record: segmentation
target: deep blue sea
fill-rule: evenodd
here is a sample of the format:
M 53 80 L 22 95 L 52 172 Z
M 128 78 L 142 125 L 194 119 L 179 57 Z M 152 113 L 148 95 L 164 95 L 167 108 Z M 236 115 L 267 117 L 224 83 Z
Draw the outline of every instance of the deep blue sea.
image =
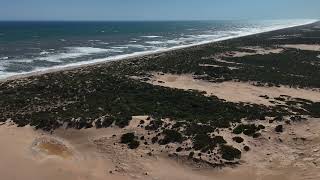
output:
M 285 28 L 311 23 L 315 20 L 266 20 L 262 21 L 201 21 L 139 22 L 0 22 L 0 78 L 4 78 L 13 75 L 62 67 L 108 61 L 121 59 L 127 57 L 140 55 L 190 46 L 205 43 L 217 41 Z

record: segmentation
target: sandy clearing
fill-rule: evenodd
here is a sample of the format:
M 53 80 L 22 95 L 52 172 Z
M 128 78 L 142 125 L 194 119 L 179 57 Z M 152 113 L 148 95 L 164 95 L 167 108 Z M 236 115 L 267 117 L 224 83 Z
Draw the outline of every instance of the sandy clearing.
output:
M 6 145 L 1 147 L 0 160 L 1 158 L 0 167 L 1 179 L 6 180 L 18 179 L 49 180 L 100 180 L 104 179 L 125 180 L 133 179 L 152 180 L 158 179 L 161 180 L 228 180 L 232 179 L 247 180 L 286 180 L 319 179 L 320 175 L 318 170 L 320 163 L 320 137 L 318 133 L 320 126 L 320 119 L 316 119 L 286 126 L 283 134 L 276 134 L 273 129 L 277 124 L 270 124 L 266 121 L 259 122 L 267 127 L 261 138 L 257 139 L 241 136 L 245 139 L 244 143 L 250 146 L 251 151 L 243 154 L 242 164 L 235 168 L 213 169 L 195 169 L 180 162 L 171 159 L 164 153 L 159 153 L 159 146 L 142 146 L 135 150 L 129 150 L 124 145 L 116 144 L 119 140 L 120 135 L 126 132 L 131 132 L 142 133 L 141 128 L 134 127 L 142 120 L 146 120 L 147 116 L 135 116 L 131 125 L 124 129 L 115 128 L 78 130 L 68 129 L 59 129 L 51 135 L 40 131 L 35 131 L 30 127 L 19 128 L 5 124 L 0 127 L 0 143 Z M 40 138 L 47 138 L 51 140 L 55 140 L 76 152 L 72 155 L 78 158 L 68 159 L 62 158 L 58 156 L 50 154 L 40 156 L 32 151 L 32 144 Z M 241 150 L 244 144 L 234 144 L 231 139 L 234 135 L 227 130 L 218 132 L 229 142 Z M 304 137 L 308 140 L 304 142 L 293 140 Z M 145 155 L 152 150 L 151 148 L 155 150 L 152 156 Z M 283 143 L 278 140 L 279 138 L 283 139 Z
M 224 57 L 242 57 L 256 55 L 263 55 L 274 54 L 278 54 L 282 52 L 283 52 L 284 49 L 282 48 L 264 48 L 257 46 L 250 46 L 246 47 L 241 47 L 241 49 L 246 50 L 250 50 L 255 52 L 236 51 L 234 51 L 223 53 L 217 56 Z
M 231 102 L 243 102 L 268 105 L 274 105 L 268 101 L 270 100 L 260 97 L 266 95 L 272 98 L 278 97 L 281 95 L 286 95 L 297 98 L 303 98 L 309 100 L 316 101 L 320 101 L 320 90 L 309 90 L 305 89 L 291 88 L 283 86 L 279 87 L 260 87 L 252 85 L 248 83 L 240 82 L 231 82 L 213 83 L 201 80 L 194 79 L 192 75 L 188 74 L 182 75 L 167 74 L 163 75 L 155 73 L 153 79 L 149 83 L 162 86 L 187 90 L 191 89 L 201 91 L 205 91 L 209 95 L 213 95 Z
M 247 50 L 251 50 L 256 51 L 251 53 L 247 52 L 243 52 L 237 51 L 233 52 L 232 58 L 233 57 L 241 57 L 255 55 L 263 55 L 274 54 L 278 54 L 284 51 L 283 50 L 282 48 L 271 48 L 267 49 L 259 47 L 243 47 L 241 48 Z
M 52 139 L 59 139 L 59 141 L 68 144 L 70 144 L 64 140 L 40 131 L 35 131 L 30 127 L 18 128 L 13 126 L 4 125 L 0 127 L 0 141 L 1 145 L 0 156 L 1 161 L 0 164 L 0 172 L 2 180 L 14 180 L 12 179 L 21 180 L 25 179 L 40 180 L 46 179 L 49 180 L 54 180 L 58 179 L 63 180 L 76 180 L 95 179 L 100 180 L 105 179 L 107 174 L 106 171 L 109 165 L 101 160 L 93 153 L 88 156 L 86 154 L 85 148 L 80 150 L 85 152 L 81 152 L 81 157 L 73 158 L 72 159 L 60 157 L 59 155 L 52 153 L 41 153 L 33 150 L 34 141 L 39 139 L 49 137 Z M 120 180 L 128 178 L 119 177 Z M 100 171 L 104 173 L 96 173 Z M 73 147 L 77 149 L 79 147 Z
M 248 153 L 243 153 L 242 159 L 244 162 L 244 166 L 250 168 L 254 167 L 255 171 L 259 178 L 264 179 L 301 180 L 308 179 L 315 180 L 320 178 L 320 136 L 318 132 L 320 127 L 320 119 L 309 119 L 308 121 L 302 122 L 296 122 L 289 125 L 282 122 L 275 122 L 270 124 L 268 121 L 257 121 L 254 123 L 263 125 L 267 128 L 263 132 L 261 137 L 256 139 L 248 137 L 244 135 L 239 135 L 245 140 L 244 144 L 248 145 L 251 149 Z M 228 142 L 231 142 L 231 138 L 235 136 L 229 132 L 224 131 L 219 134 L 223 135 Z M 278 125 L 284 125 L 284 133 L 276 133 L 274 129 Z M 234 142 L 231 144 L 240 149 L 243 147 L 243 143 L 239 144 Z
M 282 45 L 279 47 L 288 48 L 297 49 L 301 50 L 314 51 L 320 51 L 320 44 L 313 44 L 315 45 L 307 44 L 285 44 L 287 45 Z
M 239 69 L 239 67 L 228 66 L 224 66 L 209 64 L 199 64 L 200 67 L 214 67 L 215 68 L 226 67 L 231 70 Z
M 152 150 L 142 147 L 137 150 L 129 150 L 123 145 L 113 143 L 118 143 L 120 135 L 126 132 L 139 131 L 133 124 L 125 129 L 112 128 L 102 129 L 70 130 L 59 129 L 52 135 L 40 131 L 36 131 L 30 127 L 19 128 L 15 126 L 5 124 L 0 127 L 0 143 L 2 144 L 0 154 L 0 172 L 2 180 L 22 180 L 26 179 L 39 180 L 57 180 L 101 180 L 110 179 L 119 180 L 140 179 L 151 180 L 158 179 L 169 180 L 173 179 L 178 180 L 194 180 L 192 179 L 207 180 L 212 179 L 212 172 L 203 174 L 201 171 L 190 168 L 168 158 L 167 154 L 159 154 L 156 156 L 147 156 L 146 153 Z M 43 142 L 46 137 L 46 142 L 54 140 L 72 149 L 77 152 L 76 158 L 68 159 L 56 154 L 34 151 L 33 147 L 35 142 Z M 137 116 L 135 121 L 139 121 L 146 116 Z
M 112 146 L 118 140 L 112 138 L 114 134 L 118 136 L 125 131 L 139 130 L 133 127 L 133 125 L 126 130 L 122 130 L 115 128 L 102 129 L 72 130 L 59 129 L 52 135 L 37 131 L 34 131 L 31 127 L 19 128 L 12 126 L 4 125 L 0 127 L 0 143 L 6 145 L 1 147 L 0 154 L 1 161 L 0 166 L 1 179 L 6 180 L 16 179 L 17 180 L 31 179 L 36 180 L 50 179 L 71 180 L 81 180 L 85 179 L 96 180 L 108 179 L 123 180 L 135 179 L 150 180 L 158 179 L 165 180 L 228 180 L 232 179 L 247 180 L 254 180 L 258 179 L 265 180 L 299 180 L 308 179 L 315 180 L 320 178 L 320 174 L 318 170 L 320 165 L 320 137 L 318 133 L 320 126 L 320 119 L 314 119 L 307 122 L 302 122 L 284 126 L 286 131 L 282 134 L 278 134 L 273 131 L 274 127 L 281 123 L 270 124 L 266 121 L 260 121 L 259 124 L 264 124 L 266 127 L 261 138 L 257 139 L 241 136 L 245 139 L 244 143 L 250 146 L 251 150 L 243 155 L 242 164 L 235 168 L 213 169 L 195 169 L 180 162 L 169 159 L 164 153 L 151 156 L 146 156 L 144 153 L 151 150 L 142 146 L 137 150 L 130 150 L 119 145 Z M 48 137 L 58 139 L 69 147 L 72 146 L 79 154 L 77 159 L 68 160 L 53 156 L 41 157 L 36 157 L 30 151 L 30 146 L 38 137 Z M 227 130 L 218 132 L 219 135 L 223 135 L 228 142 L 241 150 L 243 145 L 233 143 L 231 139 L 235 136 Z M 293 139 L 306 138 L 305 143 Z M 145 116 L 135 117 L 138 121 Z M 156 150 L 156 146 L 151 147 Z M 112 175 L 108 172 L 112 170 Z M 283 142 L 278 141 L 281 138 Z
M 218 62 L 220 62 L 230 64 L 235 64 L 240 65 L 243 63 L 238 63 L 231 61 L 227 61 L 222 58 L 227 57 L 242 57 L 256 55 L 260 55 L 277 54 L 281 53 L 285 50 L 282 48 L 264 48 L 257 46 L 250 46 L 246 47 L 241 47 L 241 49 L 246 50 L 250 50 L 255 52 L 237 51 L 230 51 L 219 54 L 206 57 L 202 57 L 202 59 L 206 60 L 208 59 L 212 59 Z

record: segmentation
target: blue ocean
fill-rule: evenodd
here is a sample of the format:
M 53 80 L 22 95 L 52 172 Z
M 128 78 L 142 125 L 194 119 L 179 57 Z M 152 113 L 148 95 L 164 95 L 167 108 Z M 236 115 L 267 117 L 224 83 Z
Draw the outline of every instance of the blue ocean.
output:
M 316 20 L 265 20 L 261 21 L 173 21 L 167 22 L 163 21 L 151 22 L 63 22 L 0 22 L 0 79 L 19 74 L 45 70 L 53 68 L 57 68 L 123 59 L 123 58 L 164 51 L 212 42 L 264 32 L 311 23 Z

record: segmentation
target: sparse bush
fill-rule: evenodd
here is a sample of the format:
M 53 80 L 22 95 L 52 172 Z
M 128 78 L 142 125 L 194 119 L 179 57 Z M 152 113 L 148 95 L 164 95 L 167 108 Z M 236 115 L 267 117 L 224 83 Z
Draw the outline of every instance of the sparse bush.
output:
M 219 144 L 226 144 L 226 142 L 223 138 L 222 136 L 216 136 L 212 138 L 206 134 L 197 134 L 193 139 L 193 148 L 196 150 L 201 150 L 202 152 L 206 152 L 210 150 L 212 150 Z
M 219 152 L 222 154 L 222 158 L 226 160 L 231 161 L 235 159 L 240 159 L 241 157 L 241 151 L 231 146 L 225 145 L 221 145 Z
M 234 141 L 238 143 L 241 143 L 245 140 L 241 137 L 234 137 L 232 138 L 233 140 Z
M 182 147 L 178 147 L 176 150 L 176 152 L 180 152 L 184 149 Z
M 140 143 L 140 142 L 135 140 L 131 142 L 128 144 L 129 149 L 130 148 L 131 149 L 135 149 L 139 147 Z
M 144 128 L 147 130 L 156 130 L 160 128 L 161 126 L 162 128 L 163 122 L 164 121 L 158 120 L 153 120 L 149 122 L 151 123 Z
M 121 143 L 126 144 L 130 143 L 131 142 L 135 139 L 135 137 L 134 133 L 125 133 L 127 134 L 123 134 L 121 137 Z
M 183 139 L 182 135 L 178 131 L 166 129 L 166 130 L 163 131 L 164 137 L 164 138 L 159 141 L 159 144 L 164 145 L 170 143 L 182 143 Z
M 283 131 L 283 125 L 278 125 L 277 127 L 276 125 L 275 131 L 279 133 L 282 133 Z
M 244 150 L 246 151 L 250 151 L 250 147 L 248 146 L 244 146 Z
M 190 152 L 188 156 L 189 159 L 192 159 L 194 155 L 194 152 Z
M 156 136 L 151 139 L 151 140 L 154 145 L 157 141 L 158 143 L 158 137 Z
M 238 125 L 235 129 L 234 127 L 233 133 L 236 134 L 240 134 L 242 133 L 248 136 L 252 136 L 256 134 L 257 131 L 260 131 L 261 128 L 262 130 L 264 126 L 257 126 L 254 124 L 242 124 Z
M 127 144 L 130 149 L 134 149 L 138 148 L 140 144 L 139 141 L 135 140 L 138 138 L 133 134 L 135 133 L 125 133 L 127 134 L 123 134 L 121 137 L 121 143 L 126 144 Z

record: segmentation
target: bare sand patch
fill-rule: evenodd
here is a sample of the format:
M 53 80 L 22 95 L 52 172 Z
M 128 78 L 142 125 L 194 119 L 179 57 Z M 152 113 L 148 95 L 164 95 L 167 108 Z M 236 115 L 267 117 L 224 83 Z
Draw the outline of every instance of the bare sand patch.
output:
M 140 132 L 142 128 L 137 128 L 134 123 L 129 127 L 122 129 L 115 128 L 78 130 L 68 129 L 59 129 L 51 135 L 45 132 L 37 131 L 30 127 L 25 127 L 19 128 L 13 125 L 4 125 L 0 126 L 0 143 L 2 144 L 0 152 L 0 169 L 1 179 L 6 180 L 18 179 L 49 180 L 103 180 L 107 179 L 122 180 L 140 179 L 147 180 L 161 179 L 190 180 L 197 179 L 208 180 L 214 177 L 212 173 L 204 174 L 200 171 L 196 171 L 169 158 L 165 152 L 150 156 L 146 154 L 151 151 L 150 147 L 141 145 L 138 150 L 132 150 L 119 143 L 119 139 L 123 133 L 130 132 Z M 70 146 L 78 153 L 79 158 L 68 159 L 57 157 L 69 150 Z M 36 141 L 39 148 L 46 151 L 40 158 L 33 150 Z M 136 116 L 136 121 L 142 120 L 146 116 Z M 154 152 L 158 152 L 156 148 Z
M 278 54 L 284 51 L 283 50 L 282 48 L 263 48 L 256 46 L 258 47 L 242 47 L 242 49 L 247 50 L 256 51 L 254 52 L 247 52 L 235 51 L 233 55 L 231 56 L 234 57 L 241 57 L 255 55 L 263 55 L 274 54 Z
M 297 49 L 301 50 L 314 51 L 320 51 L 320 44 L 312 44 L 314 45 L 310 44 L 288 44 L 284 45 L 279 46 L 285 48 Z
M 242 63 L 237 63 L 232 61 L 228 61 L 223 59 L 225 57 L 241 57 L 257 55 L 261 55 L 276 54 L 282 53 L 284 49 L 282 48 L 264 48 L 257 46 L 250 46 L 246 47 L 242 47 L 240 48 L 244 50 L 242 51 L 230 51 L 206 57 L 202 57 L 202 59 L 206 60 L 207 59 L 212 59 L 218 62 L 220 62 L 230 64 L 235 64 L 239 65 Z
M 73 154 L 71 148 L 66 145 L 58 140 L 51 137 L 42 137 L 35 140 L 33 144 L 33 149 L 39 153 L 42 153 L 48 156 L 55 156 L 60 157 L 64 159 L 68 159 L 72 158 Z
M 315 180 L 320 178 L 320 172 L 318 171 L 320 167 L 320 136 L 318 132 L 320 127 L 320 119 L 309 119 L 308 121 L 300 122 L 295 122 L 291 124 L 285 124 L 282 122 L 269 123 L 269 121 L 257 121 L 254 123 L 263 125 L 266 127 L 259 138 L 253 138 L 243 135 L 234 135 L 229 130 L 221 131 L 220 134 L 235 147 L 242 149 L 244 144 L 248 145 L 251 149 L 251 150 L 242 154 L 243 165 L 239 169 L 247 167 L 255 172 L 256 179 L 274 180 L 297 180 L 310 179 Z M 236 143 L 231 141 L 233 136 L 240 136 L 244 139 L 244 143 Z M 278 125 L 284 125 L 284 129 L 284 133 L 276 133 L 274 129 Z
M 39 131 L 35 131 L 30 127 L 20 128 L 13 126 L 4 125 L 0 127 L 0 141 L 1 145 L 0 156 L 0 169 L 1 179 L 6 180 L 10 180 L 15 179 L 20 180 L 24 179 L 41 180 L 45 179 L 50 180 L 54 180 L 58 179 L 63 180 L 83 180 L 88 179 L 101 180 L 114 177 L 121 180 L 128 178 L 117 177 L 116 175 L 111 177 L 106 170 L 110 166 L 107 161 L 103 161 L 98 155 L 93 152 L 87 152 L 86 143 L 85 138 L 80 146 L 76 144 L 75 149 L 81 152 L 81 158 L 62 158 L 65 157 L 69 157 L 70 153 L 66 153 L 66 146 L 61 145 L 57 145 L 56 139 L 62 140 L 59 143 L 68 144 L 66 139 L 61 139 L 58 137 Z M 51 140 L 54 139 L 54 143 L 40 143 L 38 148 L 42 151 L 41 155 L 34 151 L 34 142 L 44 137 L 43 136 Z M 50 142 L 46 140 L 40 142 Z
M 224 66 L 209 64 L 199 64 L 200 67 L 215 67 L 216 68 L 225 67 L 231 70 L 238 69 L 239 69 L 239 67 L 229 66 Z
M 255 86 L 249 83 L 241 82 L 235 82 L 231 81 L 219 83 L 213 83 L 202 80 L 196 80 L 193 76 L 189 74 L 181 75 L 168 74 L 162 75 L 158 74 L 154 74 L 154 78 L 149 82 L 153 84 L 167 87 L 187 90 L 191 89 L 201 91 L 205 91 L 207 95 L 212 95 L 216 96 L 221 99 L 232 102 L 245 102 L 249 103 L 269 105 L 273 105 L 268 99 L 261 97 L 266 95 L 272 98 L 280 97 L 278 96 L 282 95 L 286 95 L 297 98 L 301 98 L 313 101 L 320 101 L 320 91 L 318 90 L 305 89 L 293 88 L 283 86 L 279 87 L 261 87 Z
M 151 180 L 159 179 L 170 180 L 228 180 L 232 179 L 247 180 L 282 180 L 319 179 L 320 151 L 320 137 L 318 132 L 320 125 L 319 119 L 285 126 L 285 132 L 281 134 L 275 133 L 273 129 L 279 122 L 275 124 L 270 124 L 266 121 L 258 122 L 266 126 L 262 137 L 255 139 L 243 136 L 245 143 L 250 146 L 251 150 L 243 155 L 243 159 L 240 166 L 234 168 L 214 169 L 196 169 L 181 162 L 168 158 L 167 153 L 162 153 L 159 145 L 141 146 L 135 150 L 127 149 L 124 144 L 119 144 L 119 139 L 123 133 L 132 132 L 139 134 L 146 134 L 145 130 L 136 127 L 142 119 L 147 121 L 147 116 L 135 116 L 131 125 L 124 129 L 117 128 L 76 130 L 70 129 L 59 129 L 51 135 L 40 131 L 35 131 L 30 127 L 18 128 L 14 126 L 4 125 L 0 126 L 0 143 L 3 144 L 0 155 L 1 160 L 0 167 L 1 179 L 8 180 L 14 179 L 53 180 L 57 179 L 64 180 L 101 180 L 105 179 L 124 180 L 134 179 Z M 53 158 L 39 158 L 35 157 L 30 149 L 36 140 L 40 142 L 47 142 L 53 139 L 53 144 L 61 144 L 57 146 L 43 146 L 47 150 L 54 151 L 55 156 L 70 148 L 78 153 L 79 158 L 75 159 Z M 230 143 L 241 150 L 244 144 L 236 144 L 231 140 L 234 135 L 226 129 L 217 133 L 223 136 Z M 46 137 L 45 141 L 39 141 L 42 137 Z
M 301 37 L 301 34 L 294 34 L 290 35 L 282 35 L 274 36 L 268 39 L 273 39 L 277 40 L 286 39 L 292 38 Z

